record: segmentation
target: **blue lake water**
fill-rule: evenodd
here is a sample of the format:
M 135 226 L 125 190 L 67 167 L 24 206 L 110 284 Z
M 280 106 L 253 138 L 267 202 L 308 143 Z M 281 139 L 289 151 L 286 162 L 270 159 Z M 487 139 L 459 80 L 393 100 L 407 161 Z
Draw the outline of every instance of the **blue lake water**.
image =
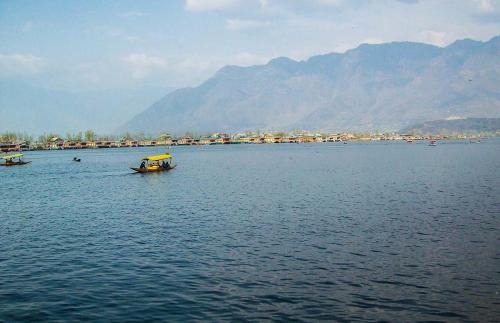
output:
M 237 320 L 327 321 L 499 321 L 500 314 L 500 140 L 483 140 L 479 145 L 462 142 L 443 142 L 432 148 L 423 143 L 408 144 L 399 142 L 205 146 L 171 148 L 178 166 L 174 171 L 155 174 L 132 174 L 128 167 L 137 165 L 142 156 L 164 152 L 165 148 L 151 148 L 26 152 L 30 165 L 0 168 L 0 321 L 128 321 L 132 320 L 201 321 Z M 71 162 L 73 155 L 81 157 L 82 163 Z

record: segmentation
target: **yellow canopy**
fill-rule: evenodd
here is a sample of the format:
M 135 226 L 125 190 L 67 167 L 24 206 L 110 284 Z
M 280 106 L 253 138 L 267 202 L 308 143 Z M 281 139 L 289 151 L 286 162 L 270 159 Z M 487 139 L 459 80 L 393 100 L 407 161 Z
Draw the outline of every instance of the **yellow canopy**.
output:
M 9 160 L 14 158 L 18 158 L 23 156 L 23 154 L 15 154 L 11 155 L 1 156 L 2 159 Z
M 168 159 L 172 158 L 172 155 L 167 153 L 168 154 L 166 154 L 151 156 L 144 157 L 143 160 L 156 161 L 165 160 L 163 159 Z

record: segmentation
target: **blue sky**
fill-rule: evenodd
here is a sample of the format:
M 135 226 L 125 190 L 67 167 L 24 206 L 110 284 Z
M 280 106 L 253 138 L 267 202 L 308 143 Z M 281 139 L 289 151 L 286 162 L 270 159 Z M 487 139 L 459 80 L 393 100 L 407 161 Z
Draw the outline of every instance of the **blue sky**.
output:
M 69 90 L 128 88 L 139 86 L 156 86 L 177 88 L 197 85 L 221 67 L 228 64 L 245 65 L 261 64 L 276 56 L 286 56 L 296 59 L 305 59 L 312 55 L 330 52 L 342 52 L 363 43 L 376 43 L 394 41 L 415 41 L 444 46 L 458 39 L 467 38 L 487 40 L 500 33 L 500 0 L 276 0 L 239 0 L 63 1 L 0 1 L 0 81 L 19 80 L 46 87 Z

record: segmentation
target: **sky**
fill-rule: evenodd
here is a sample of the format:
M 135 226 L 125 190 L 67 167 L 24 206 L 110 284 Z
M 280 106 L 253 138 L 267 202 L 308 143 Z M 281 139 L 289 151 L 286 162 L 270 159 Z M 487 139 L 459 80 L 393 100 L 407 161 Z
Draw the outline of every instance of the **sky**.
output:
M 344 52 L 363 43 L 378 43 L 394 41 L 413 41 L 445 46 L 458 39 L 469 38 L 485 41 L 500 34 L 500 0 L 190 0 L 50 1 L 0 0 L 0 81 L 21 81 L 47 88 L 74 91 L 85 90 L 131 88 L 139 86 L 151 86 L 173 88 L 198 85 L 223 66 L 231 64 L 245 66 L 265 63 L 274 57 L 285 56 L 298 60 L 302 60 L 314 55 L 331 52 Z

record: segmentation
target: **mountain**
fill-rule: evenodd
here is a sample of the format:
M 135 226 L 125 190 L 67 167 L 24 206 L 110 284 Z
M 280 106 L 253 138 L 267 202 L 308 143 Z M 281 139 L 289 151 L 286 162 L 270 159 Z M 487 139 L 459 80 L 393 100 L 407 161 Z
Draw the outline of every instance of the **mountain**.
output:
M 0 132 L 7 131 L 19 131 L 37 134 L 45 132 L 55 132 L 63 135 L 67 132 L 74 132 L 92 129 L 104 133 L 109 133 L 163 96 L 168 93 L 168 89 L 148 87 L 148 88 L 102 90 L 72 92 L 60 90 L 46 89 L 31 85 L 25 82 L 8 80 L 10 81 L 0 81 Z
M 500 132 L 500 118 L 466 118 L 464 119 L 459 119 L 441 120 L 429 121 L 418 124 L 402 129 L 399 133 L 426 134 L 446 134 L 469 133 L 491 133 Z
M 121 130 L 140 131 L 144 130 L 177 132 L 190 131 L 204 132 L 217 131 L 235 131 L 249 129 L 301 129 L 345 131 L 397 130 L 409 125 L 428 120 L 445 119 L 451 117 L 500 117 L 500 35 L 486 42 L 460 40 L 444 48 L 421 43 L 397 42 L 374 45 L 364 44 L 343 54 L 334 53 L 312 57 L 305 61 L 296 61 L 283 57 L 277 58 L 264 65 L 246 67 L 226 66 L 198 87 L 180 89 L 169 94 L 122 126 Z

